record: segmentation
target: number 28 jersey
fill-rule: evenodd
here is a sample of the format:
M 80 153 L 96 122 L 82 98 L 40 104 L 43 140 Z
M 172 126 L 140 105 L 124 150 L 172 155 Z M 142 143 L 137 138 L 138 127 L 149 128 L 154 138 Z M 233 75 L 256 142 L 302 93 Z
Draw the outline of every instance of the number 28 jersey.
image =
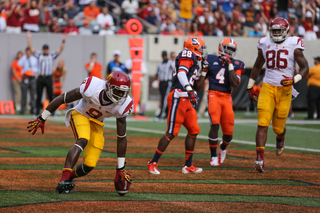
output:
M 193 87 L 196 76 L 199 68 L 198 63 L 197 56 L 191 51 L 185 48 L 178 55 L 175 60 L 175 70 L 173 74 L 172 85 L 172 91 L 174 88 L 175 92 L 174 96 L 177 97 L 188 97 L 188 95 L 185 89 L 181 84 L 177 76 L 178 72 L 185 72 L 188 80 L 189 84 Z
M 283 78 L 282 74 L 291 78 L 294 74 L 295 68 L 294 53 L 295 49 L 299 49 L 304 50 L 305 46 L 303 40 L 298 37 L 289 37 L 283 42 L 279 44 L 274 42 L 270 37 L 265 37 L 260 39 L 258 43 L 257 48 L 262 50 L 265 61 L 266 68 L 265 75 L 262 82 L 275 86 L 281 86 L 280 82 Z

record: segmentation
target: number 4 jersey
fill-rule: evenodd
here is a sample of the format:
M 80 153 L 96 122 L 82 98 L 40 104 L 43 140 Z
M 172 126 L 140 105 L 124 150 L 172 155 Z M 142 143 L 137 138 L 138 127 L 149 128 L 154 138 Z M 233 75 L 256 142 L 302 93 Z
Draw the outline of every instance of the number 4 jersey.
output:
M 83 98 L 80 101 L 75 107 L 67 112 L 65 121 L 67 126 L 69 126 L 70 117 L 71 113 L 74 109 L 80 113 L 88 118 L 92 118 L 97 120 L 103 123 L 105 118 L 113 116 L 117 118 L 125 117 L 129 115 L 133 109 L 133 101 L 129 96 L 124 100 L 118 104 L 114 104 L 113 102 L 104 100 L 103 97 L 106 88 L 105 81 L 95 77 L 89 77 L 84 80 L 80 86 L 80 92 Z
M 229 72 L 228 65 L 227 63 L 223 63 L 218 56 L 209 54 L 207 60 L 209 64 L 209 68 L 207 76 L 209 79 L 209 90 L 213 90 L 222 92 L 231 93 L 232 91 L 232 87 L 230 83 L 229 76 Z M 235 72 L 240 82 L 241 78 L 241 75 L 244 73 L 245 69 L 245 63 L 240 60 L 232 59 L 231 61 L 234 67 Z
M 275 86 L 281 86 L 280 82 L 283 78 L 282 74 L 290 77 L 294 75 L 295 69 L 294 53 L 295 49 L 299 49 L 304 50 L 305 48 L 304 43 L 302 39 L 298 37 L 288 37 L 284 42 L 280 43 L 276 43 L 269 37 L 265 37 L 260 39 L 258 43 L 257 48 L 262 50 L 266 65 L 266 69 L 265 76 L 262 82 Z

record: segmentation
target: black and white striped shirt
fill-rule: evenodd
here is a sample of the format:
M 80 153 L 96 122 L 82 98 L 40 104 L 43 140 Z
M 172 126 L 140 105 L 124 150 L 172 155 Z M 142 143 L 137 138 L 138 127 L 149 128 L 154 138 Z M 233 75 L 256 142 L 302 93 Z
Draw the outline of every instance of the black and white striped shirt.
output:
M 38 59 L 38 74 L 45 77 L 47 76 L 51 76 L 53 71 L 53 67 L 54 61 L 57 57 L 58 55 L 56 51 L 54 51 L 48 54 L 49 55 L 44 55 L 44 54 L 37 50 L 34 52 L 34 56 Z
M 157 68 L 157 72 L 158 80 L 161 81 L 171 81 L 172 79 L 173 72 L 175 68 L 175 62 L 171 60 L 167 60 L 169 61 L 164 61 L 159 63 Z

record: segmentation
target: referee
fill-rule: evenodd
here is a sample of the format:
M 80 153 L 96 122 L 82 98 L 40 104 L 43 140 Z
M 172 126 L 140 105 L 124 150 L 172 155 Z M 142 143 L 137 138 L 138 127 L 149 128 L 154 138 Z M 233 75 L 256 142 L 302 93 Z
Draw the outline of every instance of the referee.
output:
M 64 47 L 65 44 L 66 34 L 62 36 L 62 43 L 59 49 L 50 53 L 49 52 L 49 46 L 45 44 L 42 49 L 44 49 L 43 50 L 42 54 L 40 51 L 36 50 L 32 47 L 31 38 L 31 34 L 28 30 L 27 35 L 27 37 L 28 45 L 32 53 L 38 60 L 38 77 L 36 83 L 37 98 L 36 103 L 36 109 L 34 112 L 35 115 L 39 115 L 42 105 L 41 101 L 44 87 L 46 88 L 47 93 L 50 103 L 53 99 L 53 83 L 52 79 L 53 67 L 54 61 L 62 51 Z
M 162 51 L 162 54 L 161 54 L 163 61 L 158 64 L 156 74 L 152 80 L 152 82 L 157 79 L 160 81 L 159 85 L 159 89 L 161 97 L 161 105 L 160 112 L 156 119 L 156 120 L 165 119 L 166 119 L 167 115 L 167 96 L 169 93 L 171 89 L 172 83 L 172 78 L 173 72 L 175 68 L 175 63 L 174 59 L 168 59 L 167 51 Z

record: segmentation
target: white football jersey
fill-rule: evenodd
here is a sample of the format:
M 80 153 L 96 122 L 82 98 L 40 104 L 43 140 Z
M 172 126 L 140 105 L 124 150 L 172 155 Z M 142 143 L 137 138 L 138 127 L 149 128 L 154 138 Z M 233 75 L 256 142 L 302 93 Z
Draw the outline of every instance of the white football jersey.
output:
M 262 50 L 265 61 L 266 68 L 265 75 L 263 79 L 263 82 L 267 83 L 274 86 L 281 86 L 280 81 L 284 79 L 283 75 L 290 77 L 294 76 L 295 69 L 294 52 L 296 48 L 303 50 L 306 48 L 302 39 L 298 37 L 289 37 L 283 42 L 279 44 L 275 43 L 270 37 L 265 37 L 260 39 L 258 43 L 257 48 Z
M 77 110 L 80 113 L 88 118 L 93 118 L 103 123 L 105 118 L 113 116 L 117 118 L 126 117 L 132 112 L 133 108 L 133 101 L 129 95 L 125 100 L 121 99 L 119 104 L 116 104 L 110 101 L 105 101 L 103 98 L 104 91 L 106 88 L 105 81 L 95 77 L 89 77 L 84 79 L 80 86 L 80 92 L 83 98 L 80 101 L 75 107 L 67 112 L 66 117 L 66 125 L 69 126 L 69 122 L 71 113 L 73 109 Z

